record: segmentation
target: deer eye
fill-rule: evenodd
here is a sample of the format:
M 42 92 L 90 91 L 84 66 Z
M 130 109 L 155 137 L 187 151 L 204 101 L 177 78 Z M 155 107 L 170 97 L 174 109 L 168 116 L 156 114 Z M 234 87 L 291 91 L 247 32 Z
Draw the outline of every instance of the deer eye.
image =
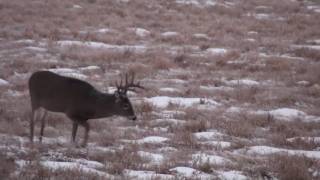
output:
M 129 104 L 124 104 L 123 107 L 125 109 L 129 109 L 130 105 L 129 107 Z

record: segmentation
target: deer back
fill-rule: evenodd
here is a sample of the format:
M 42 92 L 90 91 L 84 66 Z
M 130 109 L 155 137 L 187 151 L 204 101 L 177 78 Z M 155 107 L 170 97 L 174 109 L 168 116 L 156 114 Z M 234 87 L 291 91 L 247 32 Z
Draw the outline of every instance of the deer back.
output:
M 49 71 L 40 71 L 35 73 L 30 77 L 29 84 L 29 88 L 32 104 L 32 108 L 35 109 L 42 107 L 48 110 L 56 112 L 64 112 L 68 110 L 68 108 L 73 107 L 85 105 L 90 105 L 95 100 L 89 95 L 96 91 L 94 87 L 87 83 L 83 81 L 77 79 L 61 76 Z

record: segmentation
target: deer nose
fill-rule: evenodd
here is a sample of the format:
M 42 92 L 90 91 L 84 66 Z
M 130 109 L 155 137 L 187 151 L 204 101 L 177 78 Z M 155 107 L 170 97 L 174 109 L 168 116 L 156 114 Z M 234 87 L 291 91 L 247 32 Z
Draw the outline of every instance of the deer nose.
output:
M 136 116 L 132 116 L 131 118 L 134 122 L 137 118 Z

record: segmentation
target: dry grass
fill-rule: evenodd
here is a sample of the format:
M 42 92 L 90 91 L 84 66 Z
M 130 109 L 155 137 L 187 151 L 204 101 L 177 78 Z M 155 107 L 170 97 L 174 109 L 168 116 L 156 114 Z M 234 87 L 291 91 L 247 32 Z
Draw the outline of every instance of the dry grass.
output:
M 10 86 L 0 86 L 0 133 L 14 136 L 8 140 L 2 140 L 1 145 L 21 147 L 21 142 L 13 138 L 17 136 L 27 138 L 29 129 L 30 108 L 26 83 L 30 73 L 40 69 L 55 68 L 77 68 L 92 65 L 100 66 L 101 70 L 82 72 L 89 76 L 87 80 L 103 89 L 113 81 L 119 72 L 136 72 L 138 78 L 148 87 L 148 91 L 135 94 L 133 99 L 139 101 L 144 97 L 162 96 L 174 96 L 208 98 L 216 100 L 223 105 L 208 110 L 188 108 L 172 104 L 163 110 L 143 101 L 133 105 L 140 120 L 134 123 L 114 118 L 91 121 L 92 128 L 90 142 L 116 151 L 94 153 L 87 149 L 78 150 L 74 148 L 63 149 L 59 143 L 35 145 L 36 152 L 21 155 L 15 150 L 10 153 L 19 154 L 16 158 L 31 160 L 19 175 L 14 175 L 11 179 L 100 179 L 95 175 L 89 175 L 82 171 L 61 169 L 54 171 L 43 167 L 38 163 L 41 156 L 49 151 L 62 151 L 68 157 L 85 158 L 106 164 L 104 171 L 129 179 L 123 176 L 123 169 L 148 170 L 170 174 L 169 169 L 178 166 L 190 166 L 190 155 L 204 149 L 218 151 L 225 155 L 236 149 L 241 149 L 251 145 L 268 145 L 290 149 L 315 150 L 320 146 L 317 142 L 298 139 L 290 142 L 286 139 L 296 137 L 318 137 L 319 124 L 314 122 L 303 122 L 301 118 L 290 122 L 280 121 L 268 115 L 256 115 L 246 110 L 275 109 L 281 107 L 289 107 L 303 110 L 310 115 L 319 116 L 320 75 L 319 50 L 293 47 L 292 45 L 316 45 L 309 42 L 318 38 L 319 23 L 315 23 L 320 16 L 306 7 L 311 2 L 302 1 L 272 0 L 268 1 L 254 0 L 250 1 L 242 0 L 229 3 L 219 0 L 217 5 L 199 8 L 193 5 L 179 4 L 174 1 L 145 0 L 137 1 L 108 1 L 98 0 L 42 1 L 2 0 L 0 4 L 0 77 L 9 81 Z M 213 166 L 204 162 L 200 165 L 192 164 L 194 168 L 213 175 L 215 170 L 240 170 L 252 178 L 262 177 L 265 172 L 280 179 L 314 179 L 309 171 L 314 170 L 320 166 L 313 161 L 303 157 L 280 155 L 269 158 L 267 167 L 261 167 L 262 160 L 251 157 L 233 157 L 235 164 L 228 166 Z M 146 45 L 146 52 L 138 52 L 131 49 L 119 51 L 72 46 L 63 49 L 55 43 L 60 40 L 68 40 L 100 42 L 113 45 Z M 64 116 L 55 114 L 49 114 L 44 137 L 71 137 L 71 121 Z M 192 133 L 216 130 L 225 134 L 224 140 L 232 142 L 232 146 L 225 149 L 202 146 Z M 160 166 L 150 166 L 147 159 L 139 156 L 138 151 L 158 152 L 159 147 L 173 146 L 177 151 L 165 153 L 166 159 Z M 152 125 L 151 120 L 162 118 L 159 114 L 165 110 L 182 111 L 186 114 L 175 114 L 172 118 L 186 121 L 186 124 L 172 125 L 168 123 Z M 1 164 L 0 177 L 9 177 L 17 167 L 8 152 L 1 152 L 0 157 Z M 168 142 L 160 144 L 136 144 L 122 143 L 123 139 L 137 139 L 152 135 L 171 138 Z M 225 82 L 230 79 L 242 79 L 243 77 L 263 82 L 261 86 L 232 86 L 233 90 Z M 217 55 L 208 53 L 208 48 L 227 48 L 227 53 Z M 137 35 L 131 28 L 143 28 L 151 32 L 145 37 Z M 229 113 L 225 111 L 230 107 L 243 107 L 245 112 Z M 177 88 L 179 92 L 163 92 L 158 89 L 168 86 Z M 48 49 L 44 52 L 25 49 L 33 46 Z M 162 36 L 163 32 L 178 32 L 173 36 Z M 199 86 L 215 86 L 218 90 L 204 89 Z M 260 19 L 255 16 L 265 14 L 271 18 Z M 22 39 L 32 39 L 33 43 L 16 41 Z M 209 37 L 194 37 L 196 33 L 205 34 Z M 83 129 L 80 127 L 79 138 L 83 137 Z M 39 123 L 36 123 L 36 136 L 39 131 Z M 300 58 L 292 58 L 280 55 L 297 56 Z M 13 98 L 12 93 L 23 94 Z M 105 32 L 98 31 L 106 28 L 110 30 Z M 229 90 L 217 87 L 228 86 Z M 185 80 L 175 82 L 170 79 Z
M 268 165 L 270 170 L 271 170 L 276 173 L 276 174 L 279 179 L 288 180 L 294 179 L 299 180 L 306 180 L 310 179 L 310 180 L 314 178 L 309 171 L 309 168 L 313 167 L 315 163 L 311 160 L 305 157 L 298 156 L 282 155 L 274 155 L 274 157 L 271 157 Z
M 172 143 L 173 147 L 178 147 L 184 149 L 198 149 L 199 147 L 198 143 L 192 133 L 193 132 L 187 131 L 179 131 L 175 133 L 173 138 L 172 139 Z
M 286 71 L 290 71 L 290 69 L 292 66 L 289 61 L 282 60 L 281 58 L 276 58 L 276 57 L 274 58 L 270 58 L 266 60 L 266 69 L 272 72 Z
M 154 69 L 163 70 L 167 70 L 173 67 L 175 65 L 169 61 L 170 60 L 163 58 L 159 58 L 159 57 L 154 61 L 153 66 Z
M 143 101 L 135 107 L 136 112 L 139 116 L 143 118 L 143 121 L 148 121 L 150 118 L 152 114 L 152 113 L 156 108 L 151 104 L 147 102 Z
M 307 123 L 299 121 L 287 122 L 278 121 L 274 121 L 270 126 L 270 139 L 273 144 L 276 145 L 284 147 L 294 148 L 301 149 L 314 149 L 317 145 L 312 143 L 312 141 L 308 143 L 307 142 L 303 143 L 298 141 L 292 142 L 287 141 L 287 138 L 298 137 L 313 137 L 316 129 L 320 126 L 316 124 L 318 123 Z
M 12 173 L 13 173 L 16 168 L 16 163 L 15 165 L 14 158 L 12 157 L 8 157 L 7 153 L 9 153 L 5 151 L 1 151 L 0 156 L 0 160 L 1 164 L 0 167 L 0 176 L 3 178 L 9 178 Z
M 0 122 L 2 125 L 0 129 L 2 133 L 15 134 L 22 136 L 26 136 L 28 131 L 27 130 L 29 119 L 31 116 L 28 99 L 25 97 L 20 97 L 20 99 L 12 98 L 11 96 L 11 100 L 10 102 L 7 98 L 3 98 L 1 103 L 1 107 L 5 108 L 3 109 L 2 109 L 1 113 Z
M 254 133 L 255 127 L 251 124 L 246 121 L 227 121 L 224 126 L 225 129 L 227 133 L 228 134 L 232 136 L 239 137 L 251 138 L 254 137 Z
M 122 174 L 122 171 L 126 169 L 142 169 L 143 167 L 143 165 L 146 161 L 137 154 L 138 149 L 136 145 L 134 144 L 133 144 L 121 150 L 119 150 L 105 157 L 105 158 L 107 162 L 112 163 L 108 170 L 111 174 Z
M 34 180 L 38 180 L 55 178 L 65 180 L 69 180 L 74 178 L 79 179 L 86 179 L 90 180 L 105 179 L 103 178 L 97 174 L 91 173 L 85 173 L 85 171 L 81 169 L 75 169 L 77 168 L 71 169 L 66 169 L 62 168 L 55 170 L 49 169 L 42 166 L 39 163 L 35 162 L 31 162 L 31 163 L 27 165 L 21 173 L 16 177 L 12 178 L 13 179 Z
M 300 49 L 296 49 L 294 52 L 295 55 L 299 57 L 307 58 L 312 60 L 318 62 L 320 58 L 320 54 L 318 50 L 307 48 L 302 48 Z
M 294 149 L 299 149 L 310 150 L 314 150 L 319 147 L 320 143 L 318 142 L 313 138 L 312 138 L 309 140 L 303 140 L 302 138 L 298 138 L 296 139 L 292 142 L 288 142 L 289 146 L 293 148 Z
M 319 73 L 318 69 L 320 66 L 320 64 L 318 63 L 311 63 L 313 64 L 306 63 L 303 63 L 296 65 L 296 72 L 297 72 L 299 76 L 298 77 L 299 79 L 297 80 L 303 80 L 308 81 L 312 84 L 309 85 L 319 84 L 318 83 L 320 79 L 320 71 Z

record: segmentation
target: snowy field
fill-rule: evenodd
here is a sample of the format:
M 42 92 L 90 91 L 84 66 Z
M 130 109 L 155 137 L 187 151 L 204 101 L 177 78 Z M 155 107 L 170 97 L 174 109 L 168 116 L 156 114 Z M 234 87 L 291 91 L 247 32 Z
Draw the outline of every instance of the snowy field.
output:
M 320 22 L 320 2 L 315 0 L 152 0 L 71 0 L 67 1 L 17 0 L 1 0 L 0 6 L 0 179 L 84 179 L 147 180 L 204 179 L 241 180 L 254 179 L 305 180 L 320 179 Z M 135 72 L 139 81 L 148 90 L 128 93 L 138 118 L 135 122 L 117 116 L 89 121 L 91 127 L 89 143 L 84 149 L 70 143 L 72 123 L 64 114 L 49 113 L 43 143 L 38 142 L 40 122 L 36 123 L 36 142 L 32 147 L 29 141 L 29 123 L 31 111 L 27 81 L 31 74 L 39 70 L 46 70 L 87 81 L 101 91 L 114 93 L 114 82 L 125 72 Z M 77 137 L 78 144 L 82 140 L 83 132 L 81 127 Z

